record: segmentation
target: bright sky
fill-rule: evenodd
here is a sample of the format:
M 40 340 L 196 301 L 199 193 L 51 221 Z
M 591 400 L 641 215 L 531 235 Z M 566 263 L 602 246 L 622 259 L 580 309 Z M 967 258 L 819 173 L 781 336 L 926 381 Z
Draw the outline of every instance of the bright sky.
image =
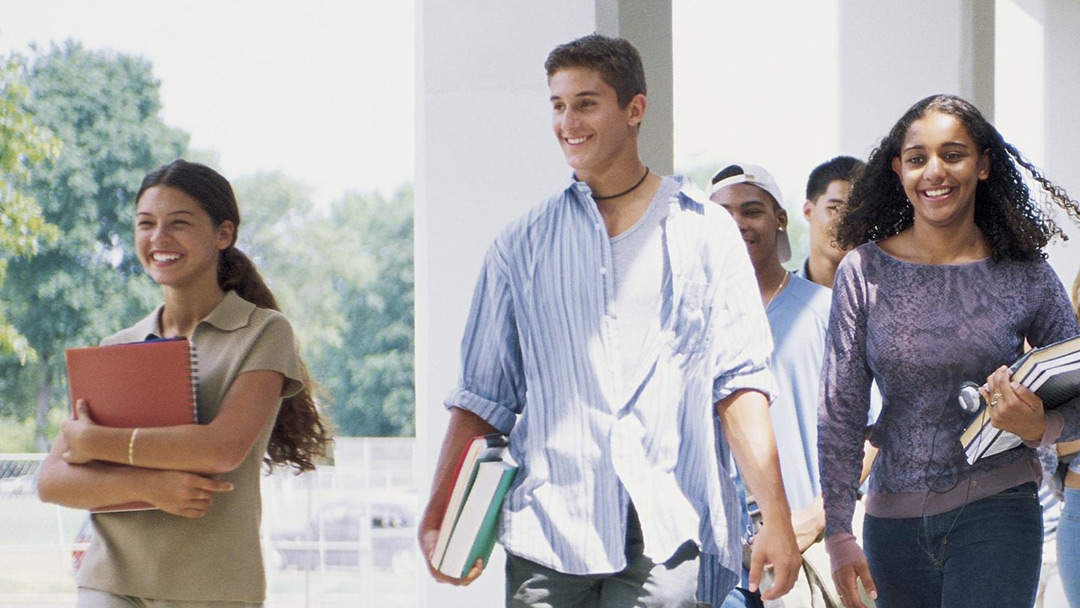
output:
M 107 48 L 148 58 L 162 84 L 163 120 L 192 134 L 192 148 L 217 152 L 220 171 L 232 179 L 261 170 L 279 170 L 314 187 L 316 203 L 324 205 L 349 191 L 390 193 L 413 177 L 414 69 L 414 2 L 366 0 L 321 0 L 317 3 L 276 0 L 189 0 L 182 3 L 142 0 L 39 0 L 23 2 L 4 2 L 0 24 L 0 53 L 26 51 L 32 41 L 44 48 L 70 37 L 93 49 Z

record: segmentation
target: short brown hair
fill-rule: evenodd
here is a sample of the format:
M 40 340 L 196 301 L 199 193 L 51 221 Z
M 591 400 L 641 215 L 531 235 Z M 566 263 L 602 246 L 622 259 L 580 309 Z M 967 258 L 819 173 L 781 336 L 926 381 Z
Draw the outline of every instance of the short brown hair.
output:
M 615 90 L 619 107 L 626 107 L 634 96 L 638 94 L 646 95 L 646 84 L 644 70 L 640 55 L 635 47 L 624 39 L 594 33 L 561 45 L 552 50 L 545 62 L 545 68 L 549 81 L 558 70 L 575 67 L 584 67 L 598 71 L 601 79 Z

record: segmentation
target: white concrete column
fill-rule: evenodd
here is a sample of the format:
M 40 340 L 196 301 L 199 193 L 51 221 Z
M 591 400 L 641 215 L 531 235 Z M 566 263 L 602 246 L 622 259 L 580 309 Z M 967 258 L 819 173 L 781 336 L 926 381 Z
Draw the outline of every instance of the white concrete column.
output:
M 551 48 L 596 30 L 612 36 L 622 33 L 642 51 L 647 71 L 650 104 L 642 134 L 643 157 L 654 170 L 671 172 L 671 30 L 670 1 L 644 3 L 613 0 L 550 0 L 540 3 L 495 1 L 456 2 L 417 0 L 415 292 L 416 334 L 417 461 L 421 504 L 426 502 L 431 477 L 448 419 L 441 400 L 457 381 L 461 337 L 483 254 L 502 227 L 566 184 L 571 174 L 552 134 L 544 62 Z M 498 547 L 483 577 L 467 589 L 434 584 L 425 570 L 418 574 L 419 605 L 443 608 L 502 605 L 504 592 L 503 553 Z M 372 82 L 373 95 L 380 83 Z
M 646 75 L 648 108 L 645 121 L 642 125 L 639 142 L 639 151 L 643 161 L 654 172 L 667 176 L 674 172 L 674 148 L 673 135 L 674 123 L 672 47 L 672 8 L 670 0 L 659 1 L 623 0 L 597 0 L 597 31 L 605 35 L 622 37 L 630 41 L 641 54 Z
M 975 0 L 913 0 L 906 2 L 865 2 L 861 0 L 839 0 L 840 149 L 858 151 L 865 158 L 907 108 L 928 95 L 939 93 L 957 94 L 972 102 L 989 116 L 993 115 L 993 62 L 994 2 Z
M 1080 37 L 1076 36 L 1080 28 L 1080 5 L 1074 0 L 1045 0 L 1045 17 L 1044 24 L 1046 158 L 1043 168 L 1050 179 L 1067 190 L 1073 200 L 1080 200 L 1080 100 Z M 1070 290 L 1080 268 L 1080 227 L 1059 213 L 1059 221 L 1070 237 L 1069 242 L 1053 244 L 1049 249 L 1051 263 Z

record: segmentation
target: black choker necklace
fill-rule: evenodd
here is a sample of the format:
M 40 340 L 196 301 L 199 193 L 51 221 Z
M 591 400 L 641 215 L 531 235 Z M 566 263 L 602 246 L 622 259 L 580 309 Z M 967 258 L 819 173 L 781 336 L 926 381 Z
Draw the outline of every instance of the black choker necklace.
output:
M 594 201 L 608 200 L 618 198 L 629 194 L 643 184 L 649 174 L 649 169 L 646 165 L 645 171 L 640 180 L 628 189 L 615 195 L 605 196 L 593 196 Z

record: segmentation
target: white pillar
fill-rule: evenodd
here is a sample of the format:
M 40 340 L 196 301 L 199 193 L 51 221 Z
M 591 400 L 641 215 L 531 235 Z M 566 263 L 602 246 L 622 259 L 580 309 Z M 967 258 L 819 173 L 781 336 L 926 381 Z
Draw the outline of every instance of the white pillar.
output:
M 1076 35 L 1080 28 L 1080 5 L 1074 0 L 1046 0 L 1044 25 L 1046 158 L 1043 168 L 1050 179 L 1067 190 L 1073 200 L 1080 200 L 1080 101 L 1080 38 Z M 1080 268 L 1080 227 L 1059 213 L 1059 222 L 1071 238 L 1066 244 L 1056 243 L 1049 248 L 1050 262 L 1070 290 Z
M 548 0 L 541 3 L 482 0 L 475 2 L 417 0 L 415 292 L 416 334 L 417 461 L 421 504 L 426 502 L 431 477 L 448 419 L 441 400 L 457 381 L 461 337 L 483 253 L 503 226 L 566 184 L 570 174 L 550 129 L 550 108 L 543 64 L 552 47 L 594 31 L 627 37 L 641 50 L 647 71 L 649 105 L 641 145 L 644 161 L 657 171 L 671 172 L 671 31 L 670 2 L 633 2 L 613 0 Z M 425 570 L 418 575 L 419 606 L 500 606 L 504 598 L 503 553 L 498 547 L 483 577 L 466 589 L 432 583 Z
M 957 94 L 972 102 L 989 116 L 993 115 L 993 62 L 994 2 L 975 0 L 912 0 L 905 2 L 866 2 L 862 0 L 839 0 L 840 121 L 840 149 L 858 151 L 865 158 L 906 109 L 922 98 L 937 93 Z

